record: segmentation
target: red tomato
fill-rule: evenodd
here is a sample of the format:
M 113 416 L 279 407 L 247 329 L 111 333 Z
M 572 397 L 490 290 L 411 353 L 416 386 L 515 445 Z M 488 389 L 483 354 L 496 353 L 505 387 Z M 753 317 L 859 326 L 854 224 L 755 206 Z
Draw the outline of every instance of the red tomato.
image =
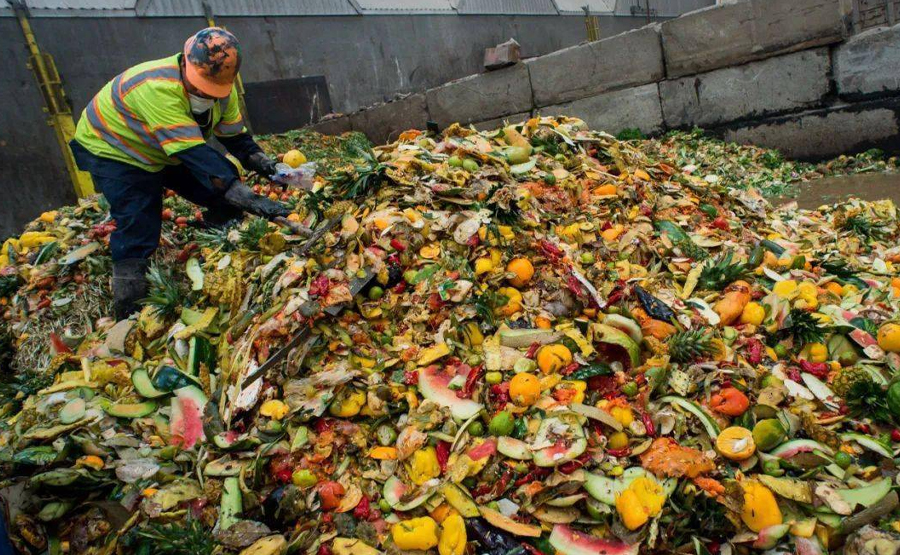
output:
M 162 219 L 165 221 L 169 221 L 173 219 L 174 217 L 174 213 L 172 209 L 168 208 L 167 208 L 162 211 Z

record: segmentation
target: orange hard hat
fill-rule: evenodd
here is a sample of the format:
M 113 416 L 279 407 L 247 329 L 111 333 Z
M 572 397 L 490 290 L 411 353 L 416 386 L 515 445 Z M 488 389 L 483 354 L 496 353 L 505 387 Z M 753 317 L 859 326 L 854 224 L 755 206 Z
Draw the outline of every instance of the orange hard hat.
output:
M 185 76 L 189 83 L 206 95 L 217 98 L 223 98 L 229 95 L 240 66 L 241 60 L 240 45 L 235 36 L 222 28 L 210 27 L 198 32 L 187 40 L 184 46 Z

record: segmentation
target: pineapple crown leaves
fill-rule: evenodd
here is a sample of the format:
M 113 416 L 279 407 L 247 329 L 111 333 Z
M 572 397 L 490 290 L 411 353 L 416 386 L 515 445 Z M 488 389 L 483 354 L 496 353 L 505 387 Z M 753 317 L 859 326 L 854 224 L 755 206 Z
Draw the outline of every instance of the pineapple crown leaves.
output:
M 842 226 L 844 230 L 848 231 L 871 240 L 877 240 L 884 239 L 887 235 L 887 231 L 882 224 L 874 221 L 867 216 L 860 214 L 847 217 Z
M 153 552 L 162 555 L 173 555 L 187 553 L 195 555 L 210 555 L 215 551 L 216 543 L 209 529 L 205 528 L 199 520 L 190 518 L 183 524 L 152 524 L 136 533 L 143 540 L 153 545 Z
M 246 227 L 239 232 L 240 237 L 239 242 L 242 247 L 248 250 L 256 251 L 260 249 L 260 242 L 265 235 L 269 232 L 269 225 L 268 221 L 262 218 L 253 218 Z
M 152 307 L 157 315 L 164 317 L 174 316 L 184 301 L 185 293 L 182 288 L 173 278 L 170 272 L 154 262 L 147 273 L 148 289 L 148 296 L 140 301 L 144 305 Z
M 734 254 L 730 251 L 712 260 L 705 262 L 698 280 L 698 288 L 705 290 L 718 290 L 724 287 L 728 284 L 745 276 L 748 272 L 748 265 L 740 262 L 736 263 L 732 263 Z
M 667 342 L 668 352 L 671 360 L 675 362 L 686 363 L 691 362 L 704 357 L 708 357 L 713 355 L 718 351 L 718 347 L 714 341 L 712 330 L 704 327 L 695 329 L 677 332 L 670 336 Z
M 801 344 L 820 342 L 822 341 L 829 328 L 820 325 L 819 321 L 809 312 L 795 308 L 790 310 L 789 314 L 783 321 L 782 326 L 777 335 L 781 337 L 793 337 L 795 341 Z

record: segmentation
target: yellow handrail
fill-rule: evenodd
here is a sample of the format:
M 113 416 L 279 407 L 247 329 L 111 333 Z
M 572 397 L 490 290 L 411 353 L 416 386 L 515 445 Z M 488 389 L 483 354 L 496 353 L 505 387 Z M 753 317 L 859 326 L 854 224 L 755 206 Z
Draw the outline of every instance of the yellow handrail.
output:
M 75 134 L 75 126 L 70 106 L 52 56 L 41 51 L 31 27 L 26 6 L 22 0 L 11 0 L 11 4 L 15 12 L 24 36 L 30 55 L 28 66 L 34 73 L 44 100 L 44 110 L 48 115 L 48 124 L 53 128 L 71 180 L 76 194 L 80 199 L 95 193 L 94 185 L 89 174 L 78 169 L 69 145 Z

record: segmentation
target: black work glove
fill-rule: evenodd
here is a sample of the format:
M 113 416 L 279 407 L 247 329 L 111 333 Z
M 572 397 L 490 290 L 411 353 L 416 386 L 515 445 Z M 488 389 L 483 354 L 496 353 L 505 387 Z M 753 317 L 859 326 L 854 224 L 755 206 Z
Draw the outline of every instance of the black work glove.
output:
M 245 165 L 246 169 L 254 171 L 267 178 L 271 178 L 276 172 L 276 162 L 270 158 L 261 150 L 250 155 L 247 159 Z
M 266 197 L 255 194 L 238 180 L 234 180 L 226 191 L 224 195 L 225 200 L 233 206 L 242 210 L 270 220 L 279 217 L 285 217 L 290 214 L 290 210 L 282 204 Z

